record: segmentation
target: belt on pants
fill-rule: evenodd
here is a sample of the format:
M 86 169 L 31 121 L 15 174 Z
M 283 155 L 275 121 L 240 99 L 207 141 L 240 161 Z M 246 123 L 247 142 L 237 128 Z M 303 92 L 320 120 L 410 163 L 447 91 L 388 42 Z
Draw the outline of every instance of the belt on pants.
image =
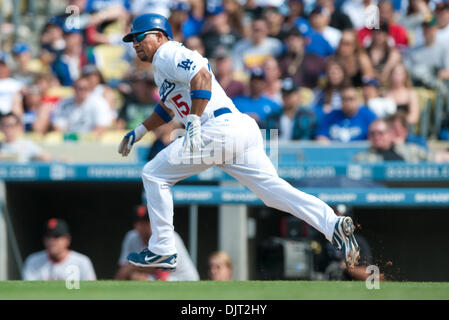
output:
M 233 112 L 229 109 L 230 108 L 224 107 L 218 109 L 213 112 L 215 118 L 216 117 L 217 117 L 224 114 L 231 113 Z

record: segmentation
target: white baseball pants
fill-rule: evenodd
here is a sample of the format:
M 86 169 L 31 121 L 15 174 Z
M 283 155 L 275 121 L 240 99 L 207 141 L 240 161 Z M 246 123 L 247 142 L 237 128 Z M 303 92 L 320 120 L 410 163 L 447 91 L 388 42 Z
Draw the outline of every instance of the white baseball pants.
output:
M 259 128 L 254 120 L 246 115 L 230 113 L 208 120 L 202 124 L 202 138 L 209 146 L 213 146 L 214 153 L 209 151 L 194 155 L 182 153 L 183 136 L 177 139 L 158 154 L 155 158 L 145 165 L 142 174 L 152 232 L 148 245 L 149 250 L 158 255 L 170 255 L 176 253 L 173 220 L 173 201 L 171 187 L 179 181 L 203 171 L 212 166 L 216 165 L 246 186 L 259 197 L 266 205 L 291 214 L 303 220 L 325 235 L 331 242 L 337 217 L 329 206 L 319 199 L 311 195 L 301 192 L 279 177 L 264 149 L 262 136 Z

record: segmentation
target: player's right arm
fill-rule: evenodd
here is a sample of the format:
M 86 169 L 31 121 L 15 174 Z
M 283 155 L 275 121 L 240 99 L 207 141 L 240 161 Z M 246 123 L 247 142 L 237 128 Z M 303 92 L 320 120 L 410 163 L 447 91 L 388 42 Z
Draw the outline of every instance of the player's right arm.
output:
M 133 130 L 127 133 L 120 143 L 118 151 L 123 156 L 127 156 L 130 152 L 134 143 L 138 141 L 149 131 L 151 131 L 172 120 L 173 116 L 173 112 L 161 102 L 156 106 L 156 107 L 154 112 L 141 124 Z

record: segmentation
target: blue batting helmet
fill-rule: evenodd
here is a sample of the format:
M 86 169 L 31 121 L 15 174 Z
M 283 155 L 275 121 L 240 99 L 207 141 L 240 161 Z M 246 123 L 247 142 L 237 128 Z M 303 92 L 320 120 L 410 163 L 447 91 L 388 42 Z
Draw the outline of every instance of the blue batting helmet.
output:
M 147 31 L 154 30 L 158 30 L 164 33 L 169 39 L 173 38 L 171 27 L 169 21 L 163 16 L 158 14 L 151 13 L 147 14 L 144 14 L 137 17 L 133 20 L 131 26 L 131 31 L 123 39 L 124 42 L 133 42 L 133 36 Z

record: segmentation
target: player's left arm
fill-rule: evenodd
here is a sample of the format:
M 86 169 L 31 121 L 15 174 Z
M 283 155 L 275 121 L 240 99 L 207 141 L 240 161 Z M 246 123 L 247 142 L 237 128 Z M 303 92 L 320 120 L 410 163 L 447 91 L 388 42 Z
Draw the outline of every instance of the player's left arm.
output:
M 212 75 L 207 69 L 203 67 L 194 77 L 190 82 L 191 94 L 192 102 L 190 115 L 191 113 L 200 117 L 204 111 L 209 101 L 211 96 L 212 80 Z
M 203 67 L 197 73 L 190 82 L 190 86 L 191 92 L 190 92 L 192 104 L 190 113 L 187 117 L 186 132 L 184 143 L 184 151 L 198 152 L 203 147 L 203 143 L 201 137 L 201 123 L 200 118 L 206 107 L 210 99 L 211 99 L 212 77 L 209 71 Z

